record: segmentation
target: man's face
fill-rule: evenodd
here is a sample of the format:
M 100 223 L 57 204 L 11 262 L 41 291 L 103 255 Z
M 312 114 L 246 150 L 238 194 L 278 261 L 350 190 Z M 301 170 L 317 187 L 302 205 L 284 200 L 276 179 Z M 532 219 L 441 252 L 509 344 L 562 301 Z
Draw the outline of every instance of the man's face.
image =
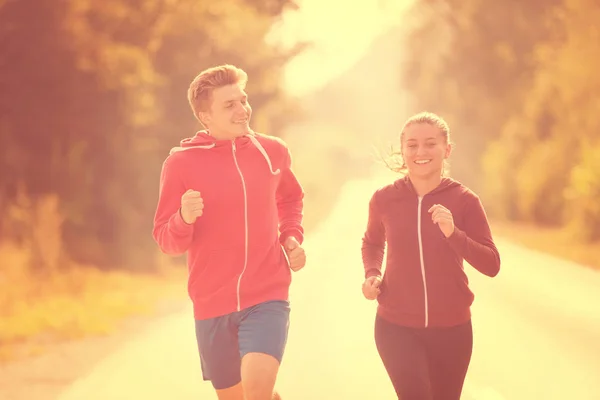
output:
M 231 84 L 214 89 L 212 95 L 212 101 L 209 111 L 200 113 L 201 120 L 208 129 L 211 135 L 219 139 L 232 139 L 246 134 L 250 132 L 249 123 L 252 112 L 248 99 L 243 87 L 237 84 Z

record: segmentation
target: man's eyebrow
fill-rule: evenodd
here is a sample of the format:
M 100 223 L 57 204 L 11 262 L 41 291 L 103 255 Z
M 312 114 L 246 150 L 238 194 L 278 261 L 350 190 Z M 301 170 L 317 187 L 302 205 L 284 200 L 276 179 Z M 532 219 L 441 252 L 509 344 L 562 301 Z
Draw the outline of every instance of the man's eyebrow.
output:
M 243 100 L 247 100 L 248 96 L 246 95 L 243 96 L 237 99 L 232 99 L 226 100 L 224 101 L 225 105 L 226 103 L 230 103 L 235 101 L 239 99 Z
M 437 138 L 435 137 L 429 137 L 424 140 L 437 140 Z M 406 140 L 407 142 L 411 141 L 415 142 L 413 141 L 417 141 L 417 139 L 413 138 L 408 139 Z

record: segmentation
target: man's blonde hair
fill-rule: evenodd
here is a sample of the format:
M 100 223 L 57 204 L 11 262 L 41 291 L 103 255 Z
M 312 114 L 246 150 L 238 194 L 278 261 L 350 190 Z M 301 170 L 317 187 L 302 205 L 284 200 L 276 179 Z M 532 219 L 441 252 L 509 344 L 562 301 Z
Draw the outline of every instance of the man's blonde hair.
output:
M 212 98 L 212 93 L 214 89 L 224 86 L 233 84 L 237 84 L 245 88 L 248 78 L 247 73 L 243 70 L 230 64 L 225 64 L 206 69 L 196 76 L 189 86 L 188 93 L 188 101 L 196 117 L 198 118 L 198 113 L 208 111 Z

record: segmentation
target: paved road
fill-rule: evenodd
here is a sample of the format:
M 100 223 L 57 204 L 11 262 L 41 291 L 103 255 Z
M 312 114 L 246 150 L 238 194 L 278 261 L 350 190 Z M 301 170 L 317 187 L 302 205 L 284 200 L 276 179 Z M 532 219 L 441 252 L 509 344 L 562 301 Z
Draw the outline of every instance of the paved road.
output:
M 600 275 L 584 268 L 498 240 L 503 263 L 501 272 L 494 280 L 480 275 L 469 267 L 469 275 L 476 299 L 473 309 L 475 338 L 474 353 L 463 400 L 599 400 L 600 394 Z M 306 269 L 295 275 L 292 291 L 292 324 L 288 348 L 277 386 L 286 400 L 317 400 L 336 399 L 357 400 L 394 399 L 393 391 L 377 356 L 372 335 L 375 304 L 363 299 L 360 292 L 362 277 L 359 246 L 366 215 L 366 204 L 371 193 L 381 182 L 370 180 L 348 184 L 334 213 L 306 243 L 309 261 Z M 110 355 L 89 375 L 78 381 L 64 393 L 60 400 L 133 399 L 154 400 L 172 398 L 179 400 L 216 399 L 209 385 L 201 380 L 191 317 L 190 311 L 157 321 L 155 327 L 116 353 Z

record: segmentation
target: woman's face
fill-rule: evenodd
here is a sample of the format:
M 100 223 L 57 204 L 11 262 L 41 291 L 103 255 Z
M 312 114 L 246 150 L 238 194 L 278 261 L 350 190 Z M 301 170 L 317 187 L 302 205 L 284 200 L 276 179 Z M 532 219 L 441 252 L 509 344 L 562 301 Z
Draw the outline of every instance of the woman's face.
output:
M 442 175 L 444 164 L 444 160 L 449 157 L 451 151 L 451 147 L 446 137 L 439 128 L 427 123 L 414 123 L 405 128 L 401 139 L 402 143 L 402 155 L 410 176 L 425 178 Z

